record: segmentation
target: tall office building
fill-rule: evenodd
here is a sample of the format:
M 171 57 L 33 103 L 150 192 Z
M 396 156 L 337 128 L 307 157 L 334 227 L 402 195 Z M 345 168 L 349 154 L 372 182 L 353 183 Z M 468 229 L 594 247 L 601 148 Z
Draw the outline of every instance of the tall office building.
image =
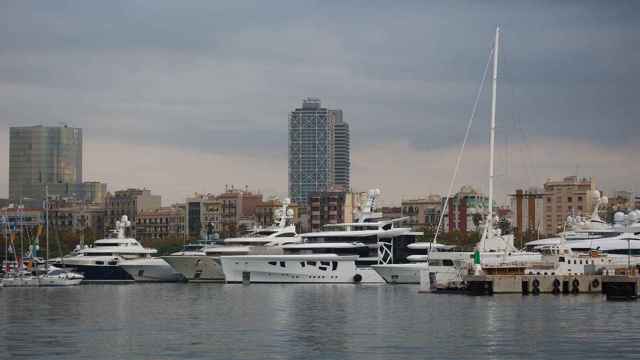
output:
M 9 165 L 9 191 L 10 199 L 15 202 L 40 202 L 44 197 L 45 185 L 51 195 L 70 195 L 82 190 L 82 132 L 80 128 L 32 126 L 33 127 L 10 127 Z
M 351 168 L 350 147 L 350 141 L 349 124 L 343 121 L 342 114 L 342 110 L 329 110 L 329 116 L 335 118 L 334 147 L 334 185 L 341 187 L 343 190 L 348 191 L 350 188 L 350 172 Z
M 289 117 L 289 146 L 288 150 L 289 158 L 289 196 L 295 204 L 305 204 L 310 193 L 330 190 L 335 184 L 348 189 L 350 170 L 349 139 L 349 131 L 348 124 L 344 123 L 341 110 L 331 110 L 322 107 L 319 99 L 313 98 L 304 99 L 301 107 L 292 111 Z

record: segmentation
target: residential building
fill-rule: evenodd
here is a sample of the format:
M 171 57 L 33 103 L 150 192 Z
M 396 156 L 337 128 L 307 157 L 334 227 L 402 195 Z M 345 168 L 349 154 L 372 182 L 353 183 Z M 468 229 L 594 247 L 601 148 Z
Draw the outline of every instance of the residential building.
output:
M 329 191 L 317 192 L 311 193 L 308 197 L 307 209 L 309 217 L 307 230 L 314 232 L 320 231 L 323 226 L 328 224 L 349 223 L 357 221 L 357 212 L 361 205 L 364 193 L 356 193 L 334 189 Z
M 185 231 L 185 211 L 184 207 L 176 206 L 164 207 L 154 209 L 141 211 L 138 215 L 136 221 L 136 238 L 140 241 L 147 241 L 160 240 L 170 238 L 176 239 L 182 236 Z
M 342 110 L 332 110 L 322 107 L 319 99 L 313 98 L 304 99 L 301 107 L 291 112 L 289 116 L 288 164 L 289 196 L 294 203 L 306 205 L 309 193 L 327 191 L 337 185 L 342 191 L 348 191 L 350 186 L 350 150 L 349 125 L 343 121 Z
M 99 182 L 91 181 L 93 182 L 84 182 L 82 185 L 83 188 L 82 193 L 83 194 L 81 198 L 85 201 L 89 203 L 98 204 L 104 204 L 106 193 L 107 195 L 107 184 Z
M 150 190 L 146 189 L 137 189 L 131 188 L 124 190 L 117 191 L 113 194 L 109 193 L 105 194 L 105 226 L 107 231 L 115 226 L 115 221 L 120 220 L 122 215 L 127 215 L 132 224 L 131 232 L 135 235 L 135 228 L 137 216 L 142 211 L 157 209 L 161 207 L 161 196 L 152 194 Z
M 523 239 L 532 240 L 538 237 L 543 231 L 544 209 L 544 191 L 541 189 L 532 188 L 528 190 L 517 189 L 515 193 L 510 195 L 511 201 L 511 208 L 513 212 L 513 224 L 516 243 L 519 244 Z
M 89 242 L 101 238 L 105 233 L 105 210 L 103 206 L 83 203 L 78 201 L 72 202 L 55 201 L 50 203 L 49 214 L 49 231 L 54 234 L 67 233 L 77 233 L 80 243 Z
M 595 181 L 590 178 L 579 178 L 575 176 L 569 176 L 560 181 L 547 180 L 544 185 L 544 232 L 549 235 L 561 232 L 568 216 L 573 215 L 586 216 L 590 216 L 594 206 L 593 197 L 593 193 L 596 189 Z
M 222 203 L 221 226 L 221 234 L 225 237 L 234 236 L 255 226 L 255 218 L 257 205 L 262 202 L 262 194 L 255 193 L 248 190 L 246 186 L 244 190 L 237 189 L 232 186 L 228 186 L 223 194 L 217 195 L 217 200 Z
M 408 224 L 409 225 L 416 229 L 431 229 L 435 230 L 439 222 L 442 210 L 442 197 L 439 195 L 428 195 L 427 197 L 414 199 L 406 199 L 401 201 L 402 217 L 409 217 Z
M 486 217 L 488 206 L 488 197 L 469 186 L 462 186 L 460 191 L 450 198 L 447 207 L 447 211 L 443 217 L 444 229 L 445 232 L 458 231 L 465 233 L 472 231 L 479 231 Z M 443 198 L 443 206 L 445 200 Z M 495 202 L 493 205 L 495 210 Z
M 64 126 L 60 127 L 31 126 L 27 127 L 10 127 L 9 164 L 9 199 L 15 203 L 30 203 L 41 208 L 45 194 L 45 189 L 48 188 L 48 193 L 53 196 L 78 194 L 81 190 L 80 185 L 83 181 L 82 152 L 83 141 L 82 136 L 82 129 Z
M 222 201 L 217 199 L 216 195 L 208 194 L 200 194 L 196 193 L 193 197 L 186 199 L 185 204 L 186 209 L 185 218 L 185 231 L 188 239 L 199 239 L 211 236 L 222 231 Z

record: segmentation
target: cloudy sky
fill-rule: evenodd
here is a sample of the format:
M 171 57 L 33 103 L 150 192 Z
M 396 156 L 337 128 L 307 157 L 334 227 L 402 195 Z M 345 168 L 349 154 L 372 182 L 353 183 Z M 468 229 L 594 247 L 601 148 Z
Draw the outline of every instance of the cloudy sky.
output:
M 85 179 L 108 182 L 110 190 L 145 186 L 162 195 L 165 203 L 179 201 L 192 192 L 221 192 L 225 184 L 246 185 L 267 194 L 287 194 L 287 116 L 307 96 L 320 97 L 326 107 L 341 108 L 352 129 L 352 178 L 355 189 L 382 188 L 384 204 L 398 203 L 401 198 L 446 192 L 453 165 L 486 63 L 496 23 L 501 25 L 503 35 L 498 99 L 497 192 L 503 196 L 518 187 L 539 186 L 548 178 L 568 175 L 593 176 L 602 190 L 625 189 L 640 192 L 639 139 L 640 131 L 640 48 L 638 44 L 640 3 L 629 1 L 522 2 L 360 1 L 37 1 L 0 1 L 0 143 L 0 198 L 8 193 L 8 126 L 67 124 L 85 129 Z M 456 187 L 466 183 L 487 189 L 489 89 L 485 88 Z

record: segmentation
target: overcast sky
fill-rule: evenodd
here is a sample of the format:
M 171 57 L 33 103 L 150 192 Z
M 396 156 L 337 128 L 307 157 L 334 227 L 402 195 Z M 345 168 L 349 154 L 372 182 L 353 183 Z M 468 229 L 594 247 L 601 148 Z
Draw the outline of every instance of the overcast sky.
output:
M 446 192 L 456 156 L 490 50 L 496 23 L 501 25 L 503 35 L 498 100 L 497 192 L 503 196 L 518 187 L 541 186 L 546 178 L 568 175 L 593 176 L 602 190 L 626 189 L 639 192 L 640 61 L 640 2 L 538 1 L 531 2 L 353 1 L 69 1 L 2 1 L 0 7 L 0 155 L 0 198 L 8 193 L 8 126 L 67 124 L 84 129 L 85 153 L 85 179 L 108 182 L 110 190 L 145 186 L 162 195 L 164 204 L 183 200 L 191 192 L 221 192 L 225 184 L 246 185 L 267 194 L 287 194 L 287 114 L 307 96 L 319 97 L 325 106 L 342 109 L 352 133 L 352 183 L 357 191 L 379 186 L 386 204 L 399 203 L 401 198 Z M 480 189 L 487 189 L 489 90 L 486 86 L 456 187 L 469 183 Z

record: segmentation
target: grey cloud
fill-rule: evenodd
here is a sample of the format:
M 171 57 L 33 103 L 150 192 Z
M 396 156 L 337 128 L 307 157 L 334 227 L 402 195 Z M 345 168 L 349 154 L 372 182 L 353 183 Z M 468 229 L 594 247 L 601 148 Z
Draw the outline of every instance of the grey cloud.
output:
M 640 25 L 635 18 L 640 6 L 634 2 L 490 2 L 318 2 L 191 2 L 187 5 L 171 1 L 137 2 L 34 2 L 22 1 L 3 4 L 0 20 L 9 30 L 0 34 L 0 126 L 65 122 L 85 128 L 88 140 L 171 146 L 213 153 L 271 153 L 282 158 L 286 152 L 287 113 L 306 96 L 319 96 L 327 106 L 342 108 L 351 126 L 355 149 L 406 140 L 414 149 L 425 151 L 456 146 L 460 142 L 489 51 L 495 23 L 503 27 L 498 123 L 500 136 L 569 139 L 607 145 L 634 142 L 639 132 L 635 123 L 640 114 L 635 97 L 640 93 L 640 52 L 635 44 Z M 472 143 L 487 143 L 488 91 L 485 91 L 472 136 Z

